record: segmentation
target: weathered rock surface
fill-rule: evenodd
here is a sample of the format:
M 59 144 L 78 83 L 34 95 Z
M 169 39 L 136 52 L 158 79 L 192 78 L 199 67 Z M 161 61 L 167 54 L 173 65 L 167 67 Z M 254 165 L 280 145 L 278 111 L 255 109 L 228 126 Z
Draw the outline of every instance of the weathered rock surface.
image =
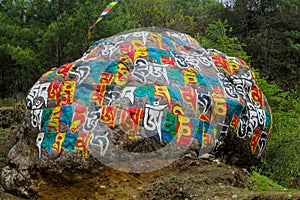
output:
M 28 197 L 34 196 L 39 186 L 29 181 L 36 176 L 50 176 L 71 181 L 76 172 L 88 171 L 105 165 L 118 170 L 137 173 L 151 171 L 165 167 L 187 152 L 198 157 L 208 153 L 223 157 L 226 162 L 238 165 L 249 166 L 257 161 L 265 149 L 272 128 L 271 112 L 266 99 L 256 83 L 254 75 L 246 63 L 238 58 L 230 57 L 216 50 L 202 49 L 194 39 L 187 35 L 169 30 L 151 29 L 144 29 L 121 34 L 95 42 L 82 58 L 45 73 L 31 89 L 27 97 L 27 109 L 24 128 L 20 132 L 19 140 L 9 153 L 9 165 L 2 170 L 1 179 L 5 189 L 16 194 Z

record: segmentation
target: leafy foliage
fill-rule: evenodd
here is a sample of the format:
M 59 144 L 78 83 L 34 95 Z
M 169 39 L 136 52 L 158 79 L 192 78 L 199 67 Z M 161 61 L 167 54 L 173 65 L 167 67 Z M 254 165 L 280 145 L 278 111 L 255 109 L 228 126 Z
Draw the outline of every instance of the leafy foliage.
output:
M 251 57 L 253 61 L 253 67 L 259 71 L 262 76 L 267 76 L 269 80 L 274 81 L 282 87 L 286 88 L 296 88 L 300 81 L 299 58 L 300 54 L 299 49 L 299 37 L 300 25 L 299 21 L 300 13 L 300 1 L 286 0 L 279 1 L 271 0 L 262 0 L 258 1 L 254 0 L 235 0 L 233 6 L 223 10 L 223 18 L 228 19 L 228 24 L 234 28 L 232 34 L 239 38 L 240 41 L 247 44 L 245 50 Z
M 204 33 L 207 26 L 211 22 L 219 17 L 219 13 L 223 8 L 222 4 L 217 1 L 213 0 L 192 0 L 188 1 L 174 0 L 150 0 L 146 1 L 140 0 L 131 0 L 126 3 L 129 9 L 130 14 L 137 23 L 137 27 L 162 27 L 171 29 L 189 34 L 193 36 L 197 35 L 199 32 Z
M 292 91 L 287 91 L 283 92 L 275 83 L 268 83 L 264 78 L 259 79 L 259 84 L 268 99 L 268 102 L 272 108 L 273 112 L 273 128 L 272 135 L 262 160 L 261 165 L 257 166 L 257 170 L 262 174 L 268 176 L 284 186 L 296 186 L 300 181 L 300 141 L 300 134 L 299 136 L 300 128 L 300 118 L 299 114 L 300 110 L 300 102 L 299 93 Z
M 18 0 L 16 1 L 10 0 L 0 2 L 0 6 L 1 10 L 0 17 L 1 24 L 0 29 L 0 47 L 1 71 L 2 75 L 0 80 L 1 86 L 1 98 L 8 97 L 20 92 L 25 94 L 42 73 L 54 67 L 58 67 L 65 63 L 78 59 L 86 51 L 93 41 L 87 41 L 87 31 L 90 24 L 98 18 L 99 10 L 103 10 L 110 1 L 104 1 L 100 2 L 95 0 L 84 1 L 80 0 L 53 0 L 49 1 L 45 0 Z M 102 28 L 96 28 L 94 37 L 100 38 L 107 37 L 125 30 L 130 29 L 135 27 L 135 22 L 131 20 L 127 7 L 121 5 L 114 10 L 114 18 L 107 16 L 108 20 L 104 20 L 102 24 Z
M 232 32 L 232 27 L 229 27 L 229 26 L 226 19 L 223 23 L 219 18 L 218 20 L 214 21 L 208 25 L 208 27 L 206 30 L 206 36 L 202 37 L 197 36 L 200 41 L 200 44 L 207 48 L 214 48 L 227 54 L 233 56 L 238 57 L 246 61 L 250 61 L 250 59 L 246 52 L 242 48 L 247 45 L 244 44 L 239 42 L 238 38 L 233 36 L 233 37 L 228 36 L 228 33 Z

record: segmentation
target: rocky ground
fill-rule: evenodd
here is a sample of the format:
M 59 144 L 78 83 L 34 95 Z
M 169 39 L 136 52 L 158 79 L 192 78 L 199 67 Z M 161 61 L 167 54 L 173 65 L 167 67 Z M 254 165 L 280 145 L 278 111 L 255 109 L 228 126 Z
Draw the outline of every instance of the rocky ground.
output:
M 60 175 L 54 176 L 49 176 L 46 174 L 37 174 L 35 178 L 37 179 L 38 194 L 33 198 L 38 199 L 117 199 L 151 199 L 155 200 L 166 199 L 241 199 L 251 199 L 255 200 L 264 199 L 293 199 L 297 200 L 300 199 L 300 192 L 296 190 L 288 190 L 277 186 L 268 181 L 258 181 L 245 169 L 233 166 L 226 165 L 216 159 L 195 159 L 188 156 L 185 156 L 168 166 L 159 170 L 147 173 L 139 174 L 122 172 L 106 167 L 98 168 L 88 172 L 76 171 L 73 172 L 73 179 L 69 180 L 62 179 Z M 22 120 L 18 120 L 23 107 L 18 108 L 0 109 L 1 124 L 6 124 L 0 128 L 0 168 L 6 165 L 6 156 L 10 148 L 14 145 L 16 140 L 18 127 Z M 4 192 L 3 188 L 0 187 L 0 199 L 22 199 L 22 198 Z

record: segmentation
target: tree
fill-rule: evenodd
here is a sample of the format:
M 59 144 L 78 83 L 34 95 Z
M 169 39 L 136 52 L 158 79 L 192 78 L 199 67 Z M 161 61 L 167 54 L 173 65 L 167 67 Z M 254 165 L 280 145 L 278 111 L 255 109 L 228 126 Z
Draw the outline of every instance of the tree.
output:
M 40 73 L 39 68 L 35 66 L 38 62 L 34 49 L 32 36 L 34 35 L 34 29 L 32 29 L 28 26 L 27 9 L 28 8 L 25 1 L 21 0 L 11 1 L 1 1 L 1 11 L 0 20 L 2 24 L 0 30 L 1 35 L 0 40 L 1 44 L 0 46 L 1 70 L 2 74 L 1 79 L 1 97 L 7 96 L 10 94 L 21 92 L 26 92 L 29 88 L 31 84 L 27 81 L 32 79 Z
M 249 57 L 245 51 L 244 52 L 243 47 L 245 47 L 245 44 L 239 42 L 238 38 L 236 37 L 232 37 L 228 36 L 228 33 L 232 32 L 232 27 L 229 27 L 229 26 L 226 19 L 223 23 L 221 20 L 217 20 L 209 24 L 207 29 L 206 30 L 206 36 L 202 37 L 199 38 L 201 45 L 202 45 L 206 48 L 214 48 L 227 54 L 231 56 L 239 57 L 247 62 L 251 61 L 250 60 Z
M 90 0 L 86 1 L 80 0 L 4 0 L 0 2 L 1 13 L 0 14 L 0 34 L 1 70 L 2 74 L 1 79 L 1 98 L 6 97 L 18 92 L 25 94 L 42 73 L 54 67 L 58 67 L 65 63 L 73 61 L 81 57 L 92 43 L 94 39 L 98 39 L 110 36 L 122 31 L 130 29 L 135 27 L 135 23 L 130 16 L 127 7 L 121 2 L 114 10 L 113 15 L 108 15 L 95 29 L 93 40 L 87 41 L 87 31 L 89 27 L 97 18 L 110 1 L 108 0 L 100 2 L 96 0 Z
M 297 66 L 299 66 L 299 52 L 295 51 L 294 47 L 299 41 L 293 35 L 294 32 L 299 32 L 300 28 L 299 17 L 300 17 L 299 6 L 299 2 L 293 1 L 258 0 L 236 0 L 231 8 L 227 8 L 222 15 L 222 19 L 228 19 L 229 26 L 233 27 L 233 31 L 231 34 L 239 38 L 240 41 L 246 44 L 245 50 L 251 57 L 253 61 L 252 66 L 259 71 L 262 76 L 267 76 L 269 80 L 273 80 L 285 88 L 295 88 L 300 80 L 300 74 Z M 288 86 L 285 80 L 289 79 Z

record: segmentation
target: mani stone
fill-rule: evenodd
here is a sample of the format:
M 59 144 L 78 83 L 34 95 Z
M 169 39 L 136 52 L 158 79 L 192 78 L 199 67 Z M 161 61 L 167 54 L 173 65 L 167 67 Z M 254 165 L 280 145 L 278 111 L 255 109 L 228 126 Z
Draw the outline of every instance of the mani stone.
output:
M 257 85 L 255 75 L 242 59 L 228 56 L 218 50 L 202 48 L 197 41 L 188 35 L 170 30 L 149 28 L 130 31 L 96 41 L 80 59 L 53 69 L 43 74 L 30 90 L 26 100 L 27 108 L 25 119 L 26 126 L 16 146 L 10 152 L 12 163 L 26 162 L 26 166 L 48 172 L 62 173 L 69 169 L 88 169 L 94 166 L 106 165 L 121 170 L 132 172 L 142 172 L 154 170 L 165 166 L 187 152 L 192 153 L 197 157 L 207 154 L 221 155 L 226 162 L 241 165 L 251 165 L 263 154 L 271 133 L 272 122 L 271 111 L 263 92 Z

